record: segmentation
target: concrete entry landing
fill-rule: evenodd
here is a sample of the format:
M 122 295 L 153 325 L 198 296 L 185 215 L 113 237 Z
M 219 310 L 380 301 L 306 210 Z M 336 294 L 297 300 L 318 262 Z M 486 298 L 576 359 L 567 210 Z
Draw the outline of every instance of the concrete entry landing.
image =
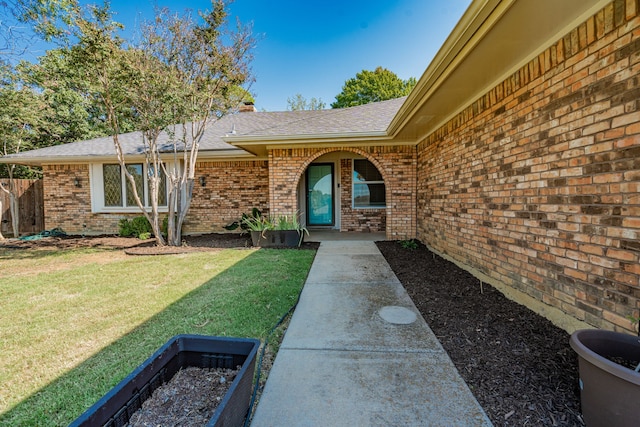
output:
M 309 236 L 305 235 L 305 241 L 314 242 L 337 241 L 381 241 L 386 240 L 386 232 L 375 232 L 371 233 L 361 232 L 342 232 L 338 230 L 309 230 Z
M 462 379 L 444 350 L 372 241 L 322 241 L 295 311 L 269 376 L 252 423 L 252 427 L 282 426 L 490 426 L 490 422 Z

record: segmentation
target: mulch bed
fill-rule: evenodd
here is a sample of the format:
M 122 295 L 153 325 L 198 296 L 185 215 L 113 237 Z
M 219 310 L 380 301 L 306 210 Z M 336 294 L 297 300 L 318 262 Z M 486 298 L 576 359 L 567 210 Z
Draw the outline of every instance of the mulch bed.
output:
M 236 369 L 210 369 L 194 367 L 189 367 L 180 370 L 165 384 L 157 388 L 153 393 L 132 416 L 128 424 L 132 427 L 161 426 L 165 427 L 192 426 L 204 426 L 212 417 L 240 370 L 240 366 Z
M 495 426 L 584 426 L 580 411 L 577 356 L 569 346 L 569 334 L 529 309 L 508 299 L 488 284 L 481 285 L 478 279 L 450 262 L 432 253 L 423 244 L 414 249 L 405 249 L 397 242 L 376 242 L 379 248 L 417 307 L 448 353 L 463 378 Z
M 160 255 L 179 254 L 192 252 L 213 251 L 231 248 L 252 248 L 251 236 L 238 233 L 208 233 L 210 234 L 183 236 L 183 246 L 157 246 L 154 239 L 142 240 L 135 238 L 109 235 L 95 236 L 77 236 L 47 237 L 36 240 L 27 240 L 7 239 L 0 242 L 0 248 L 15 249 L 53 249 L 98 248 L 123 249 L 128 255 Z M 299 249 L 317 249 L 320 244 L 316 242 L 303 242 Z

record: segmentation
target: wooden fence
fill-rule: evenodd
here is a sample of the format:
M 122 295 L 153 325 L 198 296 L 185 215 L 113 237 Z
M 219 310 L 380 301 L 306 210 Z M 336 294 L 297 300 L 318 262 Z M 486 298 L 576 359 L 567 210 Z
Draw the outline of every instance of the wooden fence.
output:
M 16 181 L 18 200 L 19 198 L 20 234 L 29 234 L 38 233 L 44 230 L 44 202 L 43 185 L 42 180 L 17 179 Z M 2 200 L 2 212 L 0 212 L 0 229 L 5 237 L 13 234 L 9 205 L 9 195 L 0 190 L 0 200 Z M 0 183 L 4 184 L 6 189 L 10 180 L 0 179 Z

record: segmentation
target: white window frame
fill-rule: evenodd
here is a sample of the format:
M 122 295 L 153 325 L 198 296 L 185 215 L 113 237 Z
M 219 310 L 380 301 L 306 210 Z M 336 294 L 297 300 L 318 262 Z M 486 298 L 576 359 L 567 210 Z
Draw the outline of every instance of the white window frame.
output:
M 90 170 L 91 198 L 92 213 L 133 213 L 140 212 L 140 208 L 136 205 L 132 206 L 105 206 L 104 199 L 104 186 L 103 165 L 118 164 L 118 162 L 103 162 L 91 164 Z M 137 164 L 142 164 L 143 168 L 143 175 L 147 177 L 147 166 L 144 161 L 136 162 L 132 161 L 127 163 L 132 165 Z M 168 206 L 158 206 L 159 212 L 164 213 L 168 212 Z M 148 194 L 148 180 L 144 180 L 144 194 Z M 151 206 L 147 204 L 149 200 L 144 200 L 146 210 L 151 211 Z M 126 196 L 123 192 L 123 203 L 126 203 Z M 168 169 L 173 165 L 167 164 Z M 127 186 L 123 182 L 123 187 Z M 124 176 L 123 172 L 120 173 Z
M 353 178 L 355 171 L 355 164 L 356 160 L 360 160 L 369 161 L 372 166 L 376 167 L 372 162 L 367 159 L 358 158 L 356 159 L 352 159 L 352 169 L 351 173 L 352 183 L 351 193 L 352 199 L 351 204 L 353 210 L 360 209 L 386 209 L 387 206 L 386 201 L 386 185 L 384 180 L 370 181 L 356 181 Z M 385 205 L 375 206 L 356 206 L 356 190 L 355 192 L 356 185 L 366 185 L 369 184 L 380 184 L 384 185 L 385 193 Z

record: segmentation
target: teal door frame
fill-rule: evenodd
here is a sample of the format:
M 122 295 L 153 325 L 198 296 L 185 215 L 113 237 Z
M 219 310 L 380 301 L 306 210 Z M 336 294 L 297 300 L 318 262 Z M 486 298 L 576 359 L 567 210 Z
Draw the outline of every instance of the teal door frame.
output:
M 311 227 L 316 226 L 335 226 L 335 211 L 334 186 L 335 184 L 334 163 L 313 163 L 307 168 L 305 176 L 306 204 L 306 225 Z

